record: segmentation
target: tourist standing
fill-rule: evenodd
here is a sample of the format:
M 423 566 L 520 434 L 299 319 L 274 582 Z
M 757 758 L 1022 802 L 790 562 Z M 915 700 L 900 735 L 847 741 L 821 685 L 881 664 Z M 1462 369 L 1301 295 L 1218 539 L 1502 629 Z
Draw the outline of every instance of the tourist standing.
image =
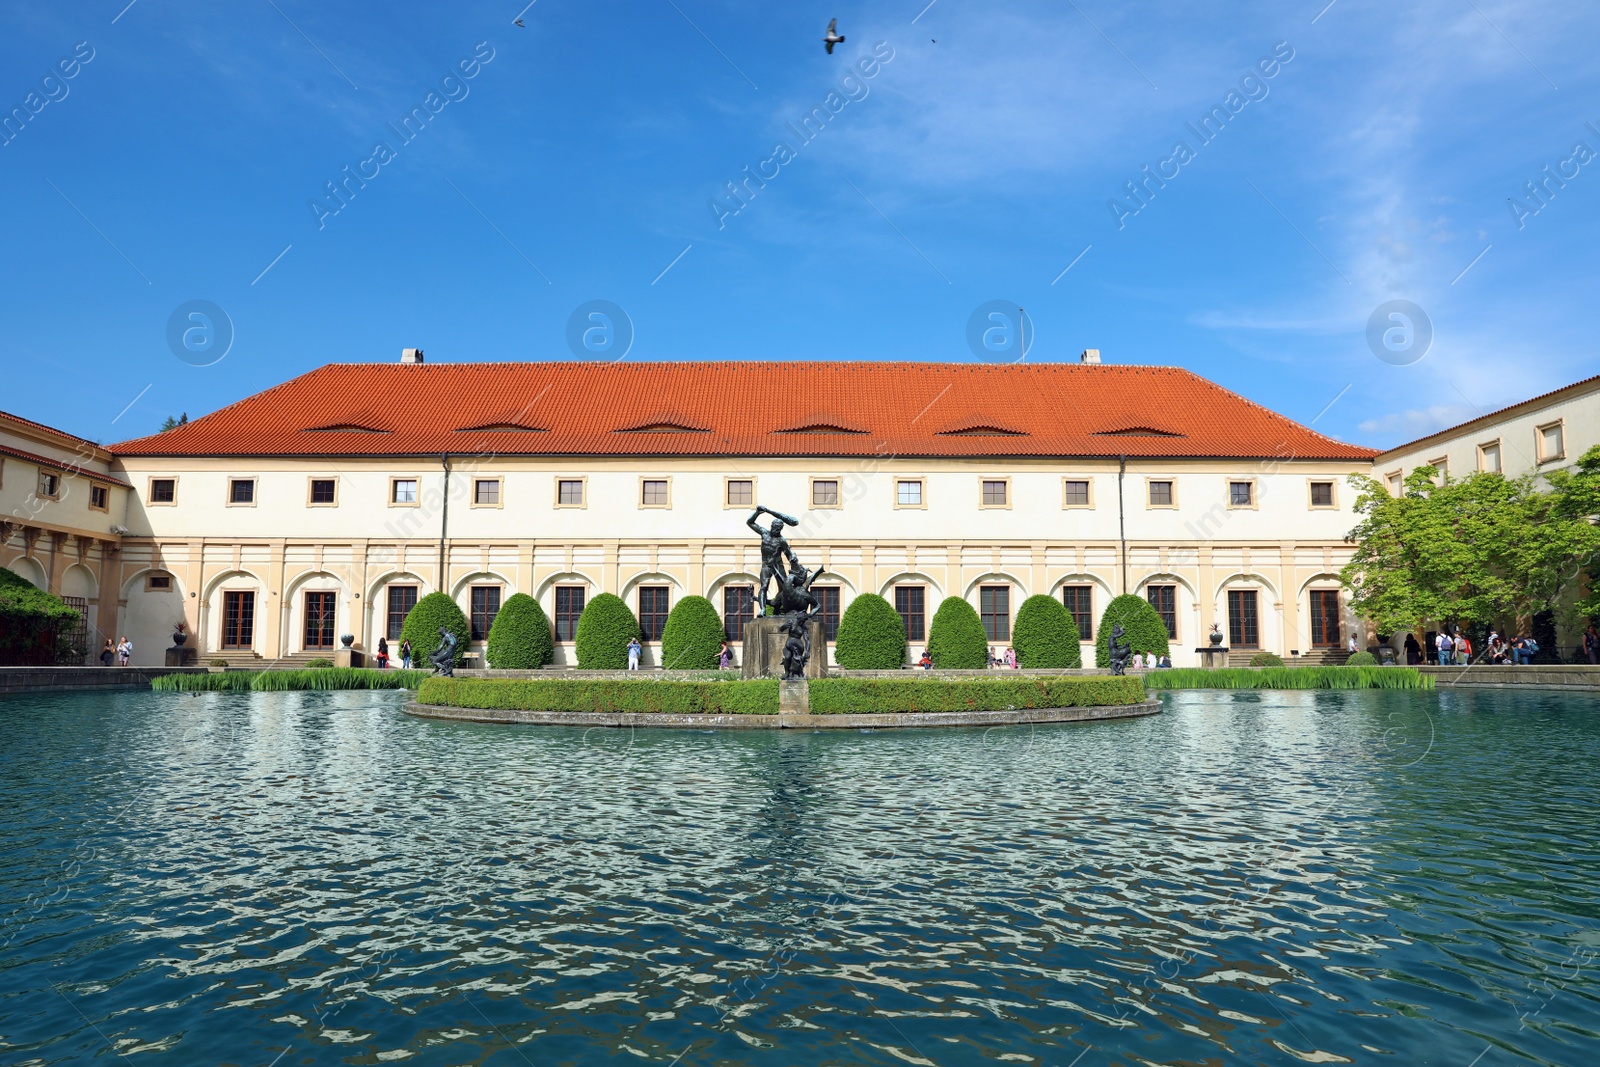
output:
M 1419 665 L 1422 661 L 1422 650 L 1414 634 L 1408 632 L 1404 644 L 1407 665 Z
M 403 639 L 400 648 L 400 655 L 403 669 L 410 669 L 413 656 L 413 651 L 411 642 L 407 639 Z
M 389 653 L 386 637 L 380 637 L 377 649 L 377 661 L 379 669 L 387 669 L 389 662 Z
M 1357 641 L 1355 636 L 1352 632 L 1348 639 L 1348 652 L 1353 655 L 1357 650 Z
M 1448 632 L 1441 629 L 1436 636 L 1436 649 L 1438 666 L 1450 666 L 1453 643 Z
M 118 657 L 120 666 L 126 667 L 130 665 L 133 646 L 125 634 L 121 639 L 117 646 Z
M 1584 632 L 1583 639 L 1583 650 L 1586 658 L 1591 665 L 1600 665 L 1600 633 L 1597 633 L 1595 624 L 1591 623 Z
M 635 671 L 639 670 L 639 662 L 641 651 L 641 645 L 637 637 L 632 637 L 627 646 L 627 669 L 631 671 Z
M 116 653 L 114 649 L 112 639 L 108 637 L 100 654 L 100 658 L 103 665 L 108 668 L 112 666 L 116 658 Z
M 1470 639 L 1458 630 L 1455 639 L 1455 649 L 1456 663 L 1464 666 L 1470 664 L 1473 651 Z

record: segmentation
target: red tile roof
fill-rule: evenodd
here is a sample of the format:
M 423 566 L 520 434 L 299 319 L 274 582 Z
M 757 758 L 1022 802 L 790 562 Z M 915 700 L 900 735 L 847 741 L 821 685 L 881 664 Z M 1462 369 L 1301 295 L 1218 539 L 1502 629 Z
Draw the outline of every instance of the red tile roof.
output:
M 122 456 L 409 456 L 438 454 L 1026 457 L 1186 457 L 1369 460 L 1376 452 L 1330 439 L 1181 368 L 1113 365 L 730 361 L 726 362 L 378 364 L 330 364 L 165 433 L 111 445 Z

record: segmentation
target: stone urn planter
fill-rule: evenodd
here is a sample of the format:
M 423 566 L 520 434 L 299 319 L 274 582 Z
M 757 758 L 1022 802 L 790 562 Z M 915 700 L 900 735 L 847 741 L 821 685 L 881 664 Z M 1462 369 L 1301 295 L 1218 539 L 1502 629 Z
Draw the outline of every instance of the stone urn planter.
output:
M 188 636 L 187 632 L 183 631 L 175 631 L 172 635 L 173 647 L 181 647 L 186 644 Z
M 340 639 L 343 646 L 348 649 L 353 645 L 354 639 L 354 635 L 348 634 L 343 634 Z
M 1212 646 L 1221 646 L 1223 639 L 1223 635 L 1219 629 L 1213 629 L 1209 634 L 1209 641 Z

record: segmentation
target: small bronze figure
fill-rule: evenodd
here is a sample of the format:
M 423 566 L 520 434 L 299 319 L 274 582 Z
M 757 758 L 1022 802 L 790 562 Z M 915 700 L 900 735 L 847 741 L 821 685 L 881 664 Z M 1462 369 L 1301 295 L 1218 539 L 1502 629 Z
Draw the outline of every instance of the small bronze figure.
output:
M 1116 622 L 1113 626 L 1108 647 L 1110 667 L 1112 675 L 1124 675 L 1131 650 L 1130 644 L 1124 639 L 1125 629 L 1122 624 Z
M 442 626 L 439 630 L 441 645 L 428 657 L 436 672 L 445 677 L 453 677 L 458 641 L 454 634 Z

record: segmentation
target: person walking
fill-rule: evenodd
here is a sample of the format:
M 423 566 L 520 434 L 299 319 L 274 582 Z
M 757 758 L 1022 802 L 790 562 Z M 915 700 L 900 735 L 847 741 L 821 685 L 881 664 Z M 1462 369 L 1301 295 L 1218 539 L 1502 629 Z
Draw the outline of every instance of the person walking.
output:
M 1438 666 L 1449 666 L 1453 643 L 1447 631 L 1441 629 L 1436 636 L 1435 643 Z
M 730 642 L 725 638 L 721 643 L 719 658 L 719 670 L 727 670 L 732 668 L 732 654 Z
M 99 657 L 103 665 L 108 668 L 112 666 L 116 658 L 116 652 L 114 648 L 112 639 L 108 637 L 102 650 Z
M 131 641 L 124 634 L 117 646 L 117 653 L 120 666 L 125 667 L 130 665 L 133 648 Z
M 637 637 L 632 637 L 627 646 L 627 668 L 630 672 L 639 670 L 639 661 L 642 648 L 640 643 Z
M 380 637 L 377 649 L 377 655 L 376 657 L 379 669 L 387 669 L 389 662 L 389 651 L 386 637 Z
M 1357 641 L 1356 637 L 1353 633 L 1349 635 L 1348 642 L 1348 652 L 1353 655 L 1357 650 Z
M 1582 645 L 1585 656 L 1591 665 L 1600 665 L 1600 633 L 1597 633 L 1596 625 L 1592 622 L 1584 632 Z
M 1456 663 L 1463 666 L 1470 665 L 1473 649 L 1469 638 L 1458 631 L 1455 637 L 1455 649 Z
M 1407 633 L 1404 645 L 1407 664 L 1412 666 L 1421 664 L 1423 659 L 1421 647 L 1413 633 Z
M 403 639 L 400 648 L 400 656 L 403 669 L 410 669 L 413 657 L 413 651 L 411 642 L 407 639 Z

